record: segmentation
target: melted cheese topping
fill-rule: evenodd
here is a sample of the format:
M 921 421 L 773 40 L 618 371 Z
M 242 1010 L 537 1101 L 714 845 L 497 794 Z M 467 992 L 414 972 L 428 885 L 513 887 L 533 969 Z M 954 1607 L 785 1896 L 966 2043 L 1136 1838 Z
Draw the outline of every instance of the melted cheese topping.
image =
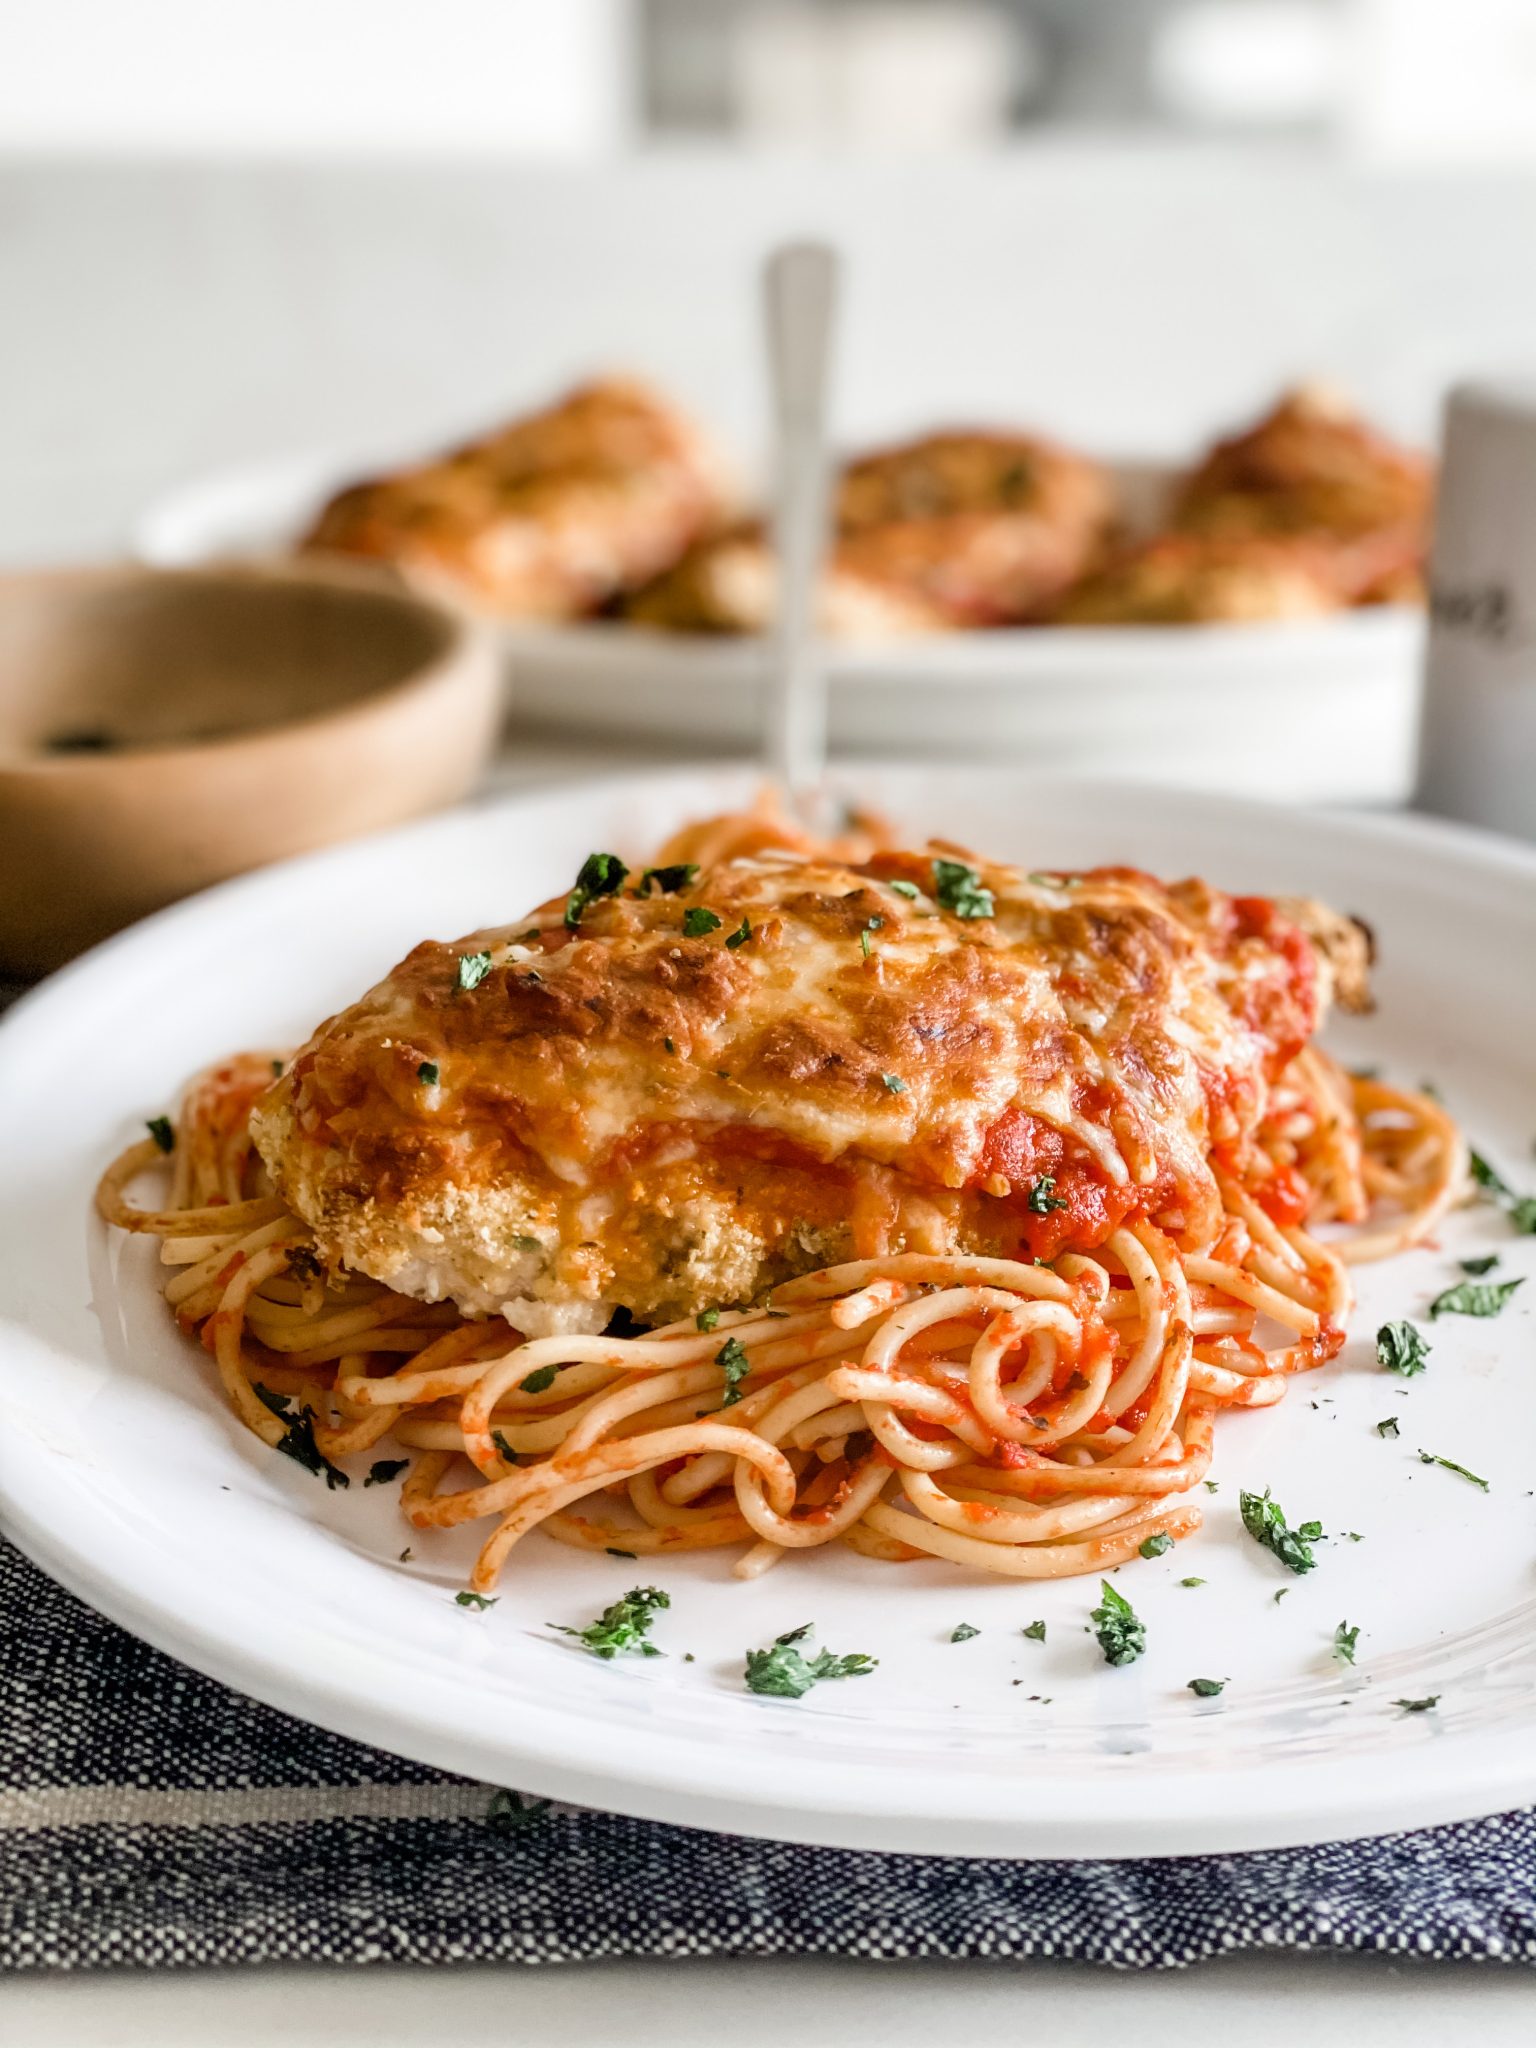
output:
M 1223 1222 L 1209 1151 L 1241 1140 L 1262 1114 L 1269 1081 L 1317 1025 L 1318 980 L 1309 941 L 1266 901 L 1233 901 L 1195 882 L 1170 888 L 1127 870 L 1054 878 L 981 864 L 995 914 L 965 919 L 939 904 L 932 856 L 891 853 L 863 869 L 769 856 L 706 870 L 679 893 L 615 894 L 589 905 L 572 934 L 557 900 L 517 925 L 417 947 L 387 979 L 319 1030 L 265 1097 L 253 1125 L 273 1180 L 331 1257 L 413 1292 L 507 1313 L 526 1328 L 591 1325 L 616 1302 L 653 1317 L 737 1299 L 827 1259 L 905 1247 L 1052 1254 L 1099 1243 L 1125 1216 L 1152 1215 L 1188 1246 L 1209 1244 Z M 460 987 L 459 958 L 486 952 L 492 965 L 474 988 Z M 688 913 L 704 909 L 720 923 L 688 937 Z

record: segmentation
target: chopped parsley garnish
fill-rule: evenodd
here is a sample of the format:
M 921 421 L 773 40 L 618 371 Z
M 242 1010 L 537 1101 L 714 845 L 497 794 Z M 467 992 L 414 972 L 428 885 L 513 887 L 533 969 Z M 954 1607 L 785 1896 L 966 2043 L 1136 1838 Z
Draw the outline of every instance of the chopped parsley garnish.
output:
M 1379 1421 L 1375 1426 L 1375 1430 L 1379 1437 L 1398 1437 L 1400 1433 L 1399 1419 L 1393 1415 Z
M 1416 1699 L 1401 1698 L 1394 1700 L 1393 1704 L 1406 1712 L 1415 1713 L 1428 1711 L 1436 1707 L 1442 1696 L 1437 1694 Z
M 1207 1698 L 1219 1695 L 1224 1689 L 1228 1681 L 1208 1678 L 1196 1678 L 1187 1682 L 1187 1689 L 1198 1697 Z
M 1507 1209 L 1513 1228 L 1520 1234 L 1536 1234 L 1536 1195 L 1518 1196 L 1487 1161 L 1474 1151 L 1470 1154 L 1470 1169 L 1473 1180 L 1496 1202 Z
M 394 1460 L 378 1460 L 372 1464 L 364 1480 L 365 1487 L 381 1484 L 387 1484 L 408 1469 L 410 1460 L 403 1458 Z
M 703 906 L 691 906 L 685 911 L 682 928 L 684 936 L 691 938 L 703 937 L 720 928 L 723 921 L 716 913 Z
M 1448 1458 L 1428 1452 L 1421 1448 L 1418 1452 L 1419 1461 L 1423 1464 L 1441 1467 L 1463 1478 L 1476 1486 L 1486 1493 L 1491 1490 L 1490 1482 L 1472 1472 L 1464 1466 Z
M 492 957 L 490 951 L 481 951 L 470 954 L 458 955 L 456 986 L 460 992 L 472 991 L 485 979 L 491 969 Z
M 728 949 L 736 950 L 749 941 L 752 936 L 752 929 L 748 916 L 744 915 L 740 926 L 726 937 L 725 944 Z
M 943 858 L 935 858 L 933 864 L 936 898 L 942 908 L 965 920 L 991 918 L 995 909 L 993 893 L 982 884 L 978 871 L 967 864 Z
M 1209 1479 L 1205 1479 L 1203 1483 L 1205 1490 L 1214 1495 L 1219 1491 L 1219 1482 Z
M 1409 1321 L 1402 1320 L 1385 1324 L 1379 1328 L 1376 1338 L 1376 1354 L 1378 1362 L 1383 1368 L 1406 1378 L 1415 1376 L 1425 1371 L 1429 1347 L 1421 1331 Z
M 316 1443 L 314 1410 L 305 1405 L 296 1414 L 290 1410 L 288 1399 L 257 1383 L 253 1389 L 264 1404 L 287 1425 L 285 1433 L 274 1447 L 315 1475 L 325 1477 L 328 1490 L 347 1489 L 351 1483 L 349 1475 L 326 1458 Z
M 526 1375 L 519 1383 L 520 1391 L 532 1394 L 539 1394 L 549 1389 L 553 1384 L 561 1369 L 558 1365 L 550 1364 L 538 1368 Z
M 1499 1265 L 1501 1256 L 1495 1253 L 1469 1259 L 1465 1259 L 1458 1262 L 1462 1272 L 1473 1277 L 1482 1277 Z
M 1146 1649 L 1145 1626 L 1128 1601 L 1106 1580 L 1101 1580 L 1102 1603 L 1090 1613 L 1098 1642 L 1106 1662 L 1114 1667 L 1126 1665 L 1140 1657 Z
M 534 1236 L 526 1234 L 515 1234 L 511 1241 L 514 1248 L 519 1251 L 529 1253 L 541 1251 L 543 1247 L 540 1239 Z
M 715 1363 L 721 1367 L 725 1377 L 726 1390 L 721 1406 L 733 1405 L 741 1399 L 740 1382 L 750 1371 L 750 1360 L 740 1340 L 733 1336 L 728 1338 L 716 1355 Z
M 440 1070 L 436 1062 L 424 1061 L 417 1067 L 417 1080 L 425 1086 L 434 1087 L 439 1084 Z
M 538 1825 L 548 1813 L 551 1803 L 548 1799 L 526 1798 L 519 1792 L 499 1788 L 494 1794 L 487 1809 L 485 1818 L 488 1830 L 495 1834 L 523 1833 Z
M 867 928 L 860 931 L 860 942 L 862 955 L 867 961 L 871 956 L 871 950 L 869 932 Z
M 486 1596 L 471 1590 L 460 1590 L 454 1596 L 455 1604 L 463 1608 L 484 1611 L 496 1604 L 499 1596 Z
M 1294 1530 L 1288 1527 L 1284 1513 L 1266 1489 L 1264 1495 L 1240 1492 L 1240 1510 L 1243 1526 L 1254 1540 L 1270 1550 L 1286 1568 L 1297 1574 L 1303 1574 L 1315 1568 L 1316 1560 L 1310 1545 L 1324 1536 L 1320 1522 L 1313 1520 L 1302 1523 Z
M 823 1650 L 809 1659 L 799 1647 L 811 1633 L 813 1624 L 806 1624 L 777 1637 L 771 1647 L 747 1652 L 744 1675 L 749 1692 L 797 1700 L 822 1680 L 867 1675 L 877 1667 L 877 1660 L 861 1652 L 839 1656 Z
M 886 885 L 894 892 L 911 901 L 915 901 L 920 898 L 921 892 L 917 886 L 910 881 L 901 879 L 893 879 Z
M 1150 1560 L 1164 1554 L 1173 1547 L 1174 1539 L 1166 1530 L 1147 1537 L 1139 1547 L 1139 1554 L 1142 1558 Z
M 629 1550 L 613 1546 L 607 1546 L 604 1553 L 610 1556 L 627 1561 L 636 1561 L 637 1554 Z
M 617 893 L 629 873 L 627 866 L 613 854 L 593 851 L 583 862 L 565 907 L 564 922 L 567 929 L 573 930 L 577 928 L 586 909 L 594 900 Z
M 174 1129 L 168 1117 L 161 1115 L 147 1121 L 146 1127 L 159 1150 L 165 1155 L 173 1151 L 175 1143 Z
M 961 1643 L 980 1634 L 979 1628 L 968 1623 L 961 1623 L 954 1628 L 949 1639 L 951 1643 Z
M 907 1093 L 907 1083 L 895 1074 L 888 1072 L 882 1072 L 880 1078 L 883 1085 L 888 1092 L 898 1095 Z
M 1277 1604 L 1287 1596 L 1292 1589 L 1288 1587 L 1282 1587 L 1273 1594 L 1273 1603 Z
M 1335 1630 L 1333 1640 L 1333 1652 L 1339 1659 L 1352 1665 L 1356 1662 L 1356 1649 L 1360 1632 L 1359 1625 L 1351 1625 L 1341 1620 Z
M 1191 1576 L 1181 1580 L 1180 1585 L 1184 1588 L 1195 1588 L 1203 1585 L 1207 1582 L 1203 1577 Z
M 698 1313 L 695 1318 L 696 1328 L 701 1332 L 708 1333 L 716 1329 L 720 1320 L 721 1312 L 719 1308 L 710 1308 Z
M 1046 1641 L 1046 1622 L 1041 1619 L 1033 1622 L 1021 1631 L 1022 1635 L 1028 1639 L 1042 1642 Z
M 655 1613 L 670 1608 L 670 1596 L 654 1586 L 635 1589 L 605 1609 L 595 1621 L 580 1629 L 558 1624 L 549 1624 L 560 1632 L 576 1638 L 589 1653 L 608 1661 L 627 1651 L 653 1658 L 665 1654 L 647 1639 Z
M 665 1051 L 670 1055 L 675 1056 L 677 1050 L 675 1042 L 670 1036 L 666 1036 L 663 1041 Z
M 657 867 L 651 867 L 644 870 L 639 884 L 632 893 L 638 897 L 648 893 L 653 882 L 660 893 L 667 894 L 677 893 L 690 886 L 699 872 L 699 865 L 695 863 L 680 863 Z
M 518 1452 L 510 1443 L 503 1431 L 499 1429 L 493 1429 L 490 1434 L 493 1446 L 504 1461 L 510 1465 L 516 1466 L 519 1461 Z
M 1486 1319 L 1499 1315 L 1513 1294 L 1523 1282 L 1522 1276 L 1511 1280 L 1500 1282 L 1463 1281 L 1442 1292 L 1430 1303 L 1429 1314 L 1432 1321 L 1445 1314 L 1457 1314 Z
M 1065 1210 L 1070 1206 L 1065 1199 L 1057 1197 L 1054 1192 L 1056 1181 L 1054 1175 L 1043 1175 L 1032 1185 L 1026 1201 L 1026 1206 L 1031 1213 L 1043 1216 L 1059 1210 Z
M 284 1061 L 274 1058 L 271 1062 L 271 1070 L 274 1078 L 281 1077 L 284 1070 Z

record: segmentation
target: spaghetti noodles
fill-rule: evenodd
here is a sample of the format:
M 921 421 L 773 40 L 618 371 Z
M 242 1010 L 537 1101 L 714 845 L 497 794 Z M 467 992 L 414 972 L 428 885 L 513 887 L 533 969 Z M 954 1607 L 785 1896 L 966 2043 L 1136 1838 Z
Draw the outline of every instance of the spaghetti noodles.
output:
M 1467 1156 L 1454 1123 L 1427 1097 L 1348 1075 L 1311 1044 L 1287 1059 L 1252 1130 L 1209 1154 L 1220 1214 L 1199 1239 L 1133 1209 L 1087 1242 L 1069 1235 L 1047 1258 L 894 1248 L 781 1278 L 748 1306 L 713 1305 L 642 1330 L 522 1335 L 503 1318 L 418 1299 L 344 1265 L 276 1190 L 252 1138 L 252 1113 L 285 1063 L 251 1053 L 223 1062 L 188 1090 L 168 1154 L 154 1135 L 129 1148 L 103 1174 L 96 1205 L 109 1224 L 160 1239 L 167 1303 L 215 1361 L 224 1392 L 246 1428 L 344 1482 L 343 1461 L 391 1440 L 411 1456 L 400 1506 L 417 1531 L 488 1522 L 471 1587 L 491 1589 L 511 1549 L 534 1528 L 567 1545 L 644 1556 L 735 1546 L 737 1575 L 751 1578 L 792 1552 L 838 1542 L 890 1562 L 927 1555 L 1007 1577 L 1044 1578 L 1105 1571 L 1156 1537 L 1192 1534 L 1218 1411 L 1280 1401 L 1291 1377 L 1337 1354 L 1353 1300 L 1347 1267 L 1422 1240 L 1461 1192 Z M 136 1207 L 129 1191 L 154 1168 L 169 1175 L 163 1208 Z M 729 828 L 700 828 L 715 860 L 733 857 Z

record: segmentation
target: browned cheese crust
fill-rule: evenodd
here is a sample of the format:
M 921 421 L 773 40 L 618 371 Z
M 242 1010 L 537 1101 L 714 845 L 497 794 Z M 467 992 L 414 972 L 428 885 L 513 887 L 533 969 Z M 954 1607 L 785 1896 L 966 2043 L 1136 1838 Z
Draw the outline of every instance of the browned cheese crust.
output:
M 753 1297 L 785 1276 L 838 1258 L 907 1248 L 1043 1255 L 1098 1243 L 1124 1219 L 1151 1215 L 1188 1245 L 1210 1243 L 1223 1218 L 1209 1160 L 1212 1144 L 1239 1144 L 1262 1113 L 1270 1082 L 1315 1026 L 1331 977 L 1296 924 L 1260 899 L 1234 901 L 1196 882 L 1169 888 L 1127 869 L 1053 878 L 977 863 L 993 915 L 956 915 L 930 853 L 887 853 L 860 870 L 814 859 L 762 857 L 708 869 L 667 894 L 654 883 L 589 903 L 571 933 L 558 898 L 516 925 L 417 947 L 379 986 L 317 1030 L 256 1111 L 255 1138 L 275 1184 L 332 1259 L 414 1293 L 508 1316 L 529 1331 L 599 1327 L 616 1304 L 652 1320 Z

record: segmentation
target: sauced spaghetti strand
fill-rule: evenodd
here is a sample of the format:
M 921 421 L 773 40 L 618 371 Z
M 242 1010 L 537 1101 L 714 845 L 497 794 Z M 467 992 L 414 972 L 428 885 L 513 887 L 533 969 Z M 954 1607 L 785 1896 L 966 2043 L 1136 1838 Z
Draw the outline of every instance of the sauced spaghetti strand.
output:
M 762 1303 L 631 1335 L 524 1338 L 498 1318 L 473 1319 L 323 1263 L 308 1229 L 271 1191 L 249 1139 L 248 1112 L 271 1069 L 270 1055 L 238 1056 L 188 1090 L 168 1157 L 155 1137 L 130 1146 L 102 1175 L 96 1206 L 111 1225 L 161 1242 L 166 1296 L 183 1328 L 199 1333 L 239 1419 L 272 1447 L 307 1413 L 319 1456 L 338 1461 L 391 1439 L 412 1455 L 399 1504 L 413 1530 L 491 1523 L 470 1583 L 487 1592 L 514 1547 L 537 1528 L 565 1545 L 649 1557 L 736 1545 L 738 1576 L 754 1577 L 789 1554 L 839 1542 L 882 1562 L 929 1557 L 1020 1580 L 1102 1572 L 1133 1556 L 1150 1536 L 1186 1537 L 1201 1524 L 1194 1490 L 1210 1468 L 1216 1413 L 1279 1401 L 1290 1378 L 1337 1351 L 1352 1300 L 1346 1264 L 1398 1250 L 1432 1231 L 1464 1185 L 1466 1150 L 1452 1120 L 1427 1098 L 1349 1076 L 1311 1048 L 1294 1058 L 1247 1150 L 1214 1162 L 1226 1221 L 1212 1241 L 1187 1249 L 1145 1219 L 1117 1228 L 1095 1252 L 1067 1251 L 1048 1265 L 995 1257 L 898 1251 L 798 1275 Z M 129 1195 L 154 1169 L 169 1170 L 164 1207 L 136 1208 Z M 1319 1221 L 1339 1232 L 1331 1244 L 1311 1234 Z

